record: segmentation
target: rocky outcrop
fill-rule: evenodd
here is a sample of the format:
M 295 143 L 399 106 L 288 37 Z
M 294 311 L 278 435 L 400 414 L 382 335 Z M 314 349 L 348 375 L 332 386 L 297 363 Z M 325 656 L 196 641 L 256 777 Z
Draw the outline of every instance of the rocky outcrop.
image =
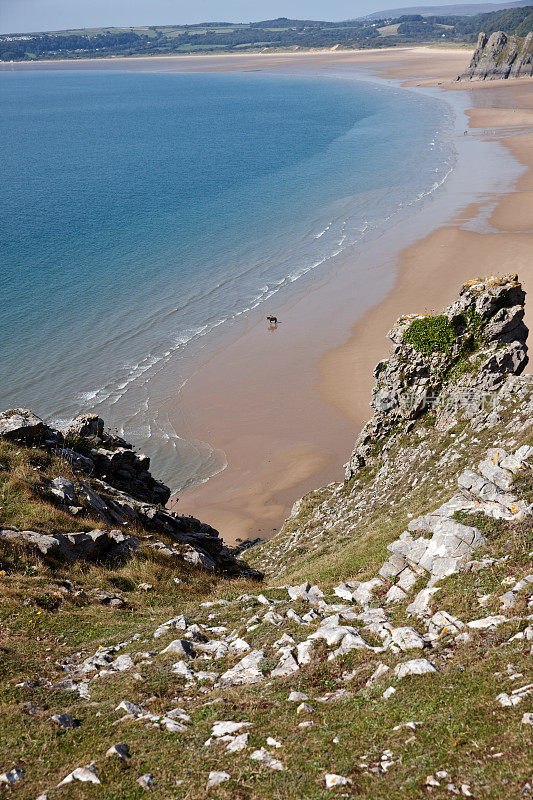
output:
M 169 557 L 178 557 L 190 564 L 228 576 L 241 575 L 261 580 L 262 574 L 236 559 L 237 554 L 226 547 L 218 531 L 195 518 L 170 512 L 164 506 L 171 493 L 170 489 L 151 475 L 149 457 L 135 452 L 131 444 L 120 437 L 106 431 L 103 420 L 95 414 L 82 415 L 60 429 L 52 428 L 30 410 L 16 409 L 0 413 L 0 438 L 26 446 L 39 447 L 59 456 L 69 462 L 75 475 L 75 481 L 59 475 L 42 486 L 43 496 L 59 504 L 67 512 L 77 517 L 87 516 L 101 520 L 110 530 L 103 529 L 65 533 L 19 530 L 9 525 L 0 531 L 0 538 L 22 545 L 46 558 L 81 559 L 97 561 L 107 558 L 125 557 L 140 547 L 152 548 Z M 174 542 L 177 546 L 151 541 L 150 536 L 154 533 L 163 534 Z M 137 535 L 137 530 L 144 530 L 149 536 Z M 128 531 L 116 530 L 116 526 L 124 526 Z
M 393 344 L 390 360 L 379 362 L 375 369 L 376 384 L 371 403 L 375 415 L 361 431 L 346 470 L 347 480 L 386 447 L 388 437 L 402 430 L 408 431 L 410 422 L 427 413 L 435 413 L 437 426 L 443 429 L 454 425 L 459 408 L 471 418 L 490 412 L 490 396 L 500 388 L 508 375 L 521 373 L 527 363 L 527 329 L 523 322 L 525 294 L 516 275 L 470 281 L 462 286 L 459 298 L 439 316 L 413 314 L 400 317 L 388 335 Z
M 511 77 L 525 77 L 533 75 L 533 33 L 528 33 L 524 39 L 514 36 L 509 36 L 502 31 L 496 31 L 489 37 L 484 33 L 479 34 L 477 45 L 468 69 L 457 80 L 484 80 L 505 79 Z

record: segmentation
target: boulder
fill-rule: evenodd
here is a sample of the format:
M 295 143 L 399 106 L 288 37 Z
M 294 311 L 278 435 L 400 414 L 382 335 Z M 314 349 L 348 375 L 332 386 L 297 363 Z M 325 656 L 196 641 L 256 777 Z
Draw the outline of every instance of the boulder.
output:
M 23 443 L 30 443 L 42 438 L 48 429 L 43 420 L 35 415 L 31 410 L 19 408 L 17 409 L 11 409 L 0 413 L 0 438 Z

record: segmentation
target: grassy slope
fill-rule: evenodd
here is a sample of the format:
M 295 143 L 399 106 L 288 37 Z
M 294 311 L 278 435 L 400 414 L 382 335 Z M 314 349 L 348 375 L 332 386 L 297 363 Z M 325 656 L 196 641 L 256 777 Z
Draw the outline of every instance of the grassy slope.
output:
M 0 770 L 22 765 L 26 779 L 12 792 L 29 799 L 46 790 L 49 798 L 137 798 L 146 795 L 135 779 L 147 771 L 155 775 L 154 796 L 165 798 L 311 799 L 339 796 L 394 800 L 452 797 L 445 784 L 468 785 L 475 798 L 521 798 L 528 773 L 529 727 L 520 723 L 528 701 L 513 709 L 500 707 L 495 696 L 527 682 L 530 642 L 506 640 L 525 627 L 523 602 L 497 631 L 476 633 L 466 645 L 443 640 L 428 654 L 440 673 L 364 688 L 379 658 L 359 650 L 330 663 L 324 660 L 324 650 L 292 677 L 234 689 L 208 691 L 200 685 L 189 689 L 169 668 L 176 656 L 157 656 L 138 667 L 142 681 L 130 671 L 92 681 L 90 701 L 44 686 L 16 687 L 19 682 L 44 679 L 53 684 L 66 675 L 61 666 L 69 656 L 77 663 L 102 645 L 115 644 L 135 632 L 142 638 L 126 652 L 159 650 L 179 634 L 174 632 L 154 641 L 151 633 L 160 623 L 181 612 L 195 622 L 234 628 L 254 647 L 266 647 L 270 669 L 278 662 L 268 647 L 285 631 L 300 642 L 309 631 L 288 620 L 281 629 L 265 622 L 248 632 L 247 620 L 266 609 L 255 600 L 236 601 L 243 592 L 258 593 L 256 584 L 219 582 L 205 574 L 148 554 L 123 565 L 75 566 L 52 569 L 24 555 L 17 559 L 3 550 L 0 661 Z M 274 540 L 247 554 L 248 560 L 270 571 L 270 586 L 311 578 L 326 590 L 341 579 L 372 577 L 383 560 L 387 543 L 397 537 L 410 517 L 429 510 L 453 493 L 459 468 L 475 465 L 489 447 L 498 444 L 512 448 L 532 441 L 531 420 L 520 420 L 520 406 L 505 409 L 500 426 L 476 433 L 462 424 L 442 435 L 422 422 L 391 451 L 396 467 L 381 490 L 374 493 L 375 466 L 347 485 L 326 487 L 307 497 L 300 512 Z M 531 573 L 531 525 L 485 522 L 488 555 L 509 558 L 489 569 L 448 578 L 442 585 L 438 607 L 467 619 L 498 612 L 502 580 Z M 37 511 L 31 485 L 37 453 L 6 446 L 0 464 L 10 459 L 11 471 L 2 478 L 3 518 L 23 512 L 17 506 L 25 496 L 24 514 L 34 521 Z M 114 708 L 125 697 L 158 714 L 179 705 L 192 716 L 187 733 L 172 733 L 132 720 L 114 724 L 120 717 Z M 226 754 L 223 743 L 204 748 L 213 721 L 223 719 L 251 721 L 250 748 L 238 754 Z M 102 785 L 73 784 L 63 789 L 52 788 L 71 770 L 94 759 Z M 283 746 L 272 752 L 287 768 L 277 773 L 249 759 L 252 748 L 264 746 L 267 735 L 275 737 Z M 97 605 L 90 593 L 94 586 L 118 592 L 129 604 L 124 610 Z M 308 693 L 316 713 L 301 716 L 286 698 L 291 688 Z M 108 746 L 124 740 L 133 754 L 126 765 L 103 757 Z M 82 722 L 80 729 L 60 730 L 50 720 L 51 714 L 68 711 Z M 354 781 L 350 786 L 326 791 L 324 772 L 340 773 Z M 226 768 L 232 779 L 206 794 L 208 772 Z M 316 697 L 344 686 L 353 696 L 337 703 L 318 703 Z M 67 525 L 56 508 L 43 502 L 44 515 L 51 527 Z M 286 590 L 265 587 L 266 596 L 285 600 L 275 611 L 289 608 Z M 442 769 L 450 775 L 428 791 L 424 779 Z M 385 774 L 378 768 L 384 750 L 391 749 L 394 763 Z M 397 655 L 388 652 L 378 657 L 390 665 L 420 652 Z M 199 603 L 221 597 L 234 601 L 228 606 L 205 608 Z M 61 593 L 63 578 L 71 579 L 82 594 Z M 396 621 L 418 626 L 400 605 L 395 612 Z M 226 670 L 227 662 L 206 661 L 204 669 Z M 392 683 L 398 692 L 386 702 L 380 695 Z M 13 485 L 18 485 L 19 501 L 5 504 Z M 24 712 L 29 700 L 42 710 L 34 716 Z M 415 731 L 393 727 L 413 721 L 422 723 Z M 479 594 L 494 594 L 485 609 L 479 606 Z M 532 497 L 531 483 L 520 486 L 520 495 Z M 39 465 L 50 477 L 61 465 Z M 147 580 L 155 589 L 147 593 L 137 587 Z M 309 606 L 296 602 L 289 605 L 303 613 Z M 315 721 L 312 728 L 298 727 L 305 718 Z M 177 576 L 186 582 L 177 586 L 171 579 Z

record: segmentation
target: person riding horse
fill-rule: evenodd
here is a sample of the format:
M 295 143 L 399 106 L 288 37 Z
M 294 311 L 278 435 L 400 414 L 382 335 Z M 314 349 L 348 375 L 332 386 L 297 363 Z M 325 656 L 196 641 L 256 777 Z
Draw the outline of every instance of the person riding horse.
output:
M 278 321 L 277 317 L 273 316 L 267 316 L 267 320 L 270 324 L 275 325 L 279 324 L 278 323 Z

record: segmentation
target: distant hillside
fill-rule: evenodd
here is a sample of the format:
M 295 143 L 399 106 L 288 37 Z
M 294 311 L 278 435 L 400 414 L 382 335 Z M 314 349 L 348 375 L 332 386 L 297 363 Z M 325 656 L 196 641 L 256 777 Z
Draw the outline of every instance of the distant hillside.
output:
M 149 26 L 133 28 L 101 28 L 0 35 L 0 61 L 28 61 L 45 59 L 126 57 L 131 56 L 157 56 L 188 53 L 269 52 L 341 48 L 346 49 L 382 48 L 413 43 L 448 42 L 474 44 L 480 32 L 502 31 L 508 35 L 524 37 L 533 30 L 533 7 L 512 3 L 513 7 L 471 16 L 407 14 L 379 21 L 355 20 L 332 22 L 280 18 L 245 24 L 221 23 L 181 26 Z M 440 8 L 464 8 L 459 5 Z
M 455 4 L 436 6 L 422 6 L 388 9 L 372 13 L 364 17 L 364 19 L 371 20 L 393 19 L 405 15 L 415 14 L 423 16 L 448 15 L 461 16 L 468 16 L 491 12 L 503 9 L 526 6 L 530 0 L 515 0 L 514 2 L 478 3 Z

